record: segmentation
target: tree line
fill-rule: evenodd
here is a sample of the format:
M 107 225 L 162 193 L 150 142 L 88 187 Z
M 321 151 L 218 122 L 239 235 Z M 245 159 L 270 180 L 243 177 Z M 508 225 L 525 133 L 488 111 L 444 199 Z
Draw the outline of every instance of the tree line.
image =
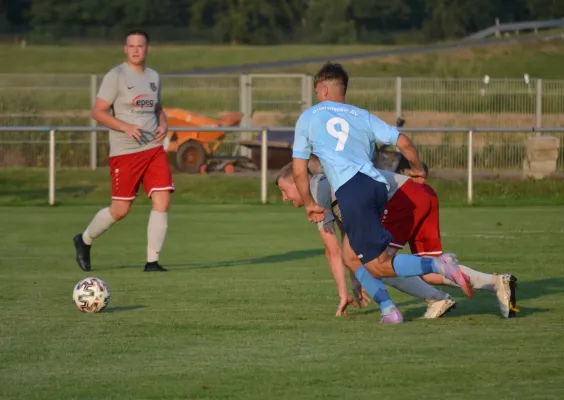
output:
M 69 39 L 120 40 L 127 29 L 134 27 L 147 27 L 155 40 L 212 43 L 256 44 L 305 43 L 342 44 L 351 43 L 389 43 L 438 40 L 459 38 L 495 24 L 496 19 L 505 22 L 558 18 L 564 16 L 564 1 L 550 0 L 276 0 L 114 0 L 110 1 L 88 0 L 0 0 L 0 36 L 18 35 L 28 36 L 38 41 L 55 41 Z

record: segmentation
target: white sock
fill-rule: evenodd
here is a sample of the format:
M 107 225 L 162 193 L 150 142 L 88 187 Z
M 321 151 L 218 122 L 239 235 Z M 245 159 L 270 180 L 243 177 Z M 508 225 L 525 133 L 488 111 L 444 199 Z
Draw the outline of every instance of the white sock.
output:
M 497 278 L 495 275 L 483 273 L 472 269 L 468 267 L 463 265 L 459 265 L 460 269 L 470 278 L 471 282 L 475 289 L 492 291 L 496 291 L 496 284 Z M 444 284 L 450 286 L 455 287 L 459 287 L 457 284 L 445 278 L 444 279 Z
M 104 208 L 97 213 L 88 226 L 84 232 L 82 236 L 84 243 L 88 245 L 92 245 L 93 240 L 101 235 L 112 225 L 116 222 L 113 218 L 110 213 L 109 208 Z
M 445 294 L 428 284 L 418 276 L 413 277 L 405 277 L 385 278 L 381 279 L 384 283 L 397 289 L 405 293 L 424 300 L 444 300 Z
M 449 286 L 459 288 L 459 285 L 454 282 L 450 280 L 445 277 L 443 277 L 443 284 Z
M 464 265 L 460 265 L 460 269 L 467 275 L 468 275 L 475 289 L 480 289 L 484 290 L 495 291 L 497 278 L 495 275 L 483 273 L 472 269 Z
M 168 224 L 168 213 L 152 210 L 149 219 L 147 235 L 148 239 L 147 254 L 147 262 L 155 262 L 159 260 L 159 255 L 163 246 L 166 236 Z

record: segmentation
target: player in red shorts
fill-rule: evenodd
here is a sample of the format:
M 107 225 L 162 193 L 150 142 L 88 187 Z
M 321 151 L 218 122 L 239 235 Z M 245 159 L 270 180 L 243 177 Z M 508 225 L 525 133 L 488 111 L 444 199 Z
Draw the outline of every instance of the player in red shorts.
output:
M 126 217 L 141 185 L 152 202 L 152 210 L 149 217 L 147 236 L 147 262 L 144 268 L 145 272 L 166 271 L 159 263 L 159 255 L 165 240 L 168 224 L 168 209 L 170 201 L 170 193 L 175 190 L 167 157 L 162 144 L 168 129 L 167 120 L 161 104 L 161 82 L 159 74 L 154 70 L 146 67 L 146 59 L 149 47 L 149 35 L 141 30 L 133 30 L 127 35 L 124 50 L 127 60 L 109 71 L 102 81 L 92 113 L 93 118 L 110 129 L 109 137 L 110 145 L 109 162 L 112 186 L 112 201 L 110 206 L 99 211 L 83 233 L 74 237 L 77 264 L 85 271 L 91 271 L 90 251 L 93 240 L 101 235 L 116 222 Z
M 391 185 L 388 203 L 382 217 L 382 223 L 385 229 L 392 233 L 393 240 L 388 249 L 388 254 L 394 254 L 408 243 L 412 254 L 420 256 L 428 256 L 437 257 L 443 253 L 440 230 L 439 207 L 438 195 L 428 183 L 417 183 L 409 177 L 387 171 L 380 171 Z M 466 266 L 460 265 L 461 270 L 469 277 L 474 288 L 494 292 L 497 297 L 501 314 L 506 318 L 516 317 L 516 278 L 509 274 L 487 274 L 472 269 Z M 429 274 L 422 277 L 428 284 L 458 287 L 455 283 L 437 274 Z M 338 213 L 338 205 L 334 204 L 334 212 Z
M 390 185 L 387 205 L 382 217 L 382 223 L 385 229 L 391 233 L 394 239 L 386 250 L 391 256 L 408 244 L 414 255 L 438 257 L 443 253 L 439 225 L 439 201 L 435 192 L 427 183 L 417 183 L 407 176 L 383 170 L 378 170 Z M 468 275 L 474 288 L 490 291 L 496 294 L 502 316 L 506 318 L 514 317 L 516 312 L 516 278 L 509 274 L 486 274 L 461 265 L 462 271 Z M 325 236 L 332 230 L 326 228 L 326 224 L 333 224 L 334 218 L 340 223 L 340 212 L 332 190 L 315 160 L 310 160 L 310 190 L 316 202 L 331 212 L 326 215 L 326 219 L 321 223 L 320 232 L 328 254 L 338 252 L 341 256 L 337 241 Z M 426 314 L 426 318 L 435 318 L 444 314 L 450 307 L 454 306 L 454 302 L 447 298 L 441 298 L 431 292 L 427 287 L 417 286 L 414 279 L 408 278 L 412 281 L 404 280 L 399 288 L 391 278 L 384 282 L 404 292 L 427 300 L 430 304 Z M 280 173 L 277 182 L 285 201 L 292 201 L 296 207 L 301 207 L 303 203 L 290 176 L 283 167 Z M 429 284 L 458 287 L 456 284 L 437 274 L 429 274 L 421 277 Z M 360 293 L 360 286 L 353 274 L 351 274 L 355 295 L 359 304 L 365 304 L 370 299 Z M 338 287 L 346 286 L 340 271 L 334 275 Z M 435 309 L 431 308 L 434 302 L 439 303 Z M 425 292 L 429 295 L 419 295 Z M 346 265 L 348 260 L 343 260 Z

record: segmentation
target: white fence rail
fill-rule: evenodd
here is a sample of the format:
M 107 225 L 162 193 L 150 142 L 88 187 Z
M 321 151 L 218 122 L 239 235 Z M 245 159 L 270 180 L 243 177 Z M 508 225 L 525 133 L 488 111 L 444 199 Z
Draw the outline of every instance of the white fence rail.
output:
M 496 24 L 490 27 L 470 35 L 465 38 L 465 40 L 475 40 L 484 39 L 492 35 L 498 36 L 502 33 L 509 32 L 531 31 L 532 30 L 536 32 L 540 29 L 560 28 L 564 26 L 564 19 L 556 19 L 552 20 L 531 21 Z
M 424 133 L 433 132 L 456 133 L 467 133 L 467 196 L 468 204 L 472 206 L 473 200 L 474 148 L 474 134 L 480 132 L 505 133 L 505 132 L 534 134 L 564 132 L 564 127 L 550 127 L 542 128 L 532 127 L 528 128 L 518 127 L 509 128 L 491 127 L 411 127 L 400 129 L 407 133 Z M 80 132 L 84 133 L 101 132 L 108 132 L 107 128 L 98 127 L 76 126 L 0 126 L 0 132 L 37 132 L 49 134 L 48 179 L 48 201 L 50 205 L 55 205 L 56 169 L 56 132 Z M 262 133 L 261 143 L 260 190 L 260 199 L 263 204 L 267 204 L 268 140 L 268 131 L 285 132 L 294 132 L 294 127 L 270 127 L 245 127 L 196 127 L 192 128 L 182 127 L 170 127 L 169 131 L 173 132 L 182 131 L 214 132 L 221 131 L 225 132 L 244 133 L 251 132 Z
M 365 77 L 351 78 L 347 94 L 348 101 L 371 111 L 390 124 L 395 124 L 397 117 L 404 117 L 407 126 L 424 126 L 441 128 L 447 126 L 525 127 L 564 126 L 564 80 L 542 80 L 523 75 L 524 79 L 500 79 L 495 77 L 473 78 L 410 78 L 401 77 L 381 78 Z M 305 74 L 276 74 L 166 75 L 162 76 L 164 106 L 183 108 L 195 113 L 211 116 L 227 111 L 239 111 L 244 115 L 240 125 L 247 132 L 239 134 L 241 139 L 250 139 L 249 135 L 264 126 L 293 126 L 302 111 L 313 103 L 312 77 Z M 46 124 L 52 126 L 97 126 L 89 114 L 101 80 L 101 75 L 77 74 L 0 74 L 0 126 L 29 126 Z M 57 143 L 66 143 L 69 151 L 65 166 L 77 166 L 86 163 L 93 169 L 105 164 L 107 155 L 107 135 L 92 128 L 89 136 L 70 132 L 57 136 Z M 0 151 L 12 152 L 11 159 L 3 162 L 0 166 L 23 166 L 27 159 L 47 160 L 47 146 L 43 146 L 39 137 L 33 134 L 17 136 L 7 133 L 0 136 Z M 233 154 L 237 147 L 233 140 L 225 139 L 218 149 L 217 155 Z M 515 154 L 507 154 L 514 170 L 521 146 L 514 145 Z M 491 139 L 486 132 L 474 138 L 479 145 Z M 443 135 L 444 143 L 453 142 L 455 135 Z M 502 141 L 513 140 L 507 135 L 498 135 Z M 564 162 L 559 160 L 559 169 L 564 169 Z M 432 157 L 439 159 L 442 155 L 435 152 Z M 487 168 L 502 168 L 503 164 L 495 167 L 488 164 Z M 242 155 L 248 155 L 248 149 L 243 149 Z M 505 159 L 498 157 L 498 163 L 502 164 Z M 478 163 L 477 168 L 485 168 Z

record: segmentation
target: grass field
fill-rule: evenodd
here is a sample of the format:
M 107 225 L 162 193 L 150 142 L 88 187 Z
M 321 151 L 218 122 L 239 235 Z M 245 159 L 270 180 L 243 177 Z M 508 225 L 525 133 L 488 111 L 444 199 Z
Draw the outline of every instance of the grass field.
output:
M 564 42 L 560 39 L 530 43 L 510 43 L 422 54 L 385 57 L 343 62 L 353 77 L 372 76 L 391 77 L 401 76 L 432 77 L 472 77 L 481 78 L 487 73 L 493 78 L 522 78 L 524 73 L 546 79 L 564 79 L 564 72 L 559 67 L 564 61 Z M 326 56 L 328 60 L 337 55 L 371 52 L 392 47 L 369 45 L 289 45 L 267 46 L 159 46 L 151 50 L 149 63 L 162 74 L 216 67 Z M 0 58 L 9 61 L 0 63 L 0 73 L 59 73 L 102 74 L 123 59 L 121 46 L 109 45 L 105 46 L 31 46 L 24 48 L 9 46 L 0 46 Z M 265 72 L 276 72 L 315 73 L 319 64 L 261 70 Z
M 457 309 L 440 320 L 420 320 L 426 304 L 389 289 L 409 322 L 401 326 L 379 326 L 377 307 L 350 311 L 349 317 L 334 318 L 337 297 L 314 226 L 308 225 L 302 213 L 290 207 L 231 205 L 174 206 L 162 259 L 170 273 L 149 275 L 141 272 L 144 261 L 147 207 L 136 207 L 130 216 L 101 237 L 93 250 L 94 271 L 87 275 L 75 265 L 71 236 L 83 230 L 97 207 L 46 207 L 0 208 L 2 222 L 0 270 L 0 398 L 5 399 L 120 398 L 143 399 L 317 399 L 336 398 L 429 399 L 561 399 L 564 375 L 561 362 L 564 313 L 560 304 L 564 301 L 561 265 L 564 217 L 559 207 L 444 209 L 441 214 L 445 248 L 457 253 L 466 264 L 488 272 L 511 272 L 519 277 L 519 318 L 508 321 L 500 318 L 493 294 L 477 293 L 473 299 L 465 299 L 457 289 L 447 289 L 458 301 Z M 88 275 L 98 276 L 108 283 L 113 298 L 107 312 L 98 315 L 80 314 L 72 303 L 72 285 Z
M 399 56 L 395 56 L 349 61 L 343 62 L 353 77 L 366 76 L 395 77 L 393 76 L 415 77 L 482 78 L 486 73 L 492 78 L 512 78 L 521 79 L 526 72 L 533 78 L 554 79 L 564 79 L 564 73 L 558 66 L 564 59 L 564 40 L 559 39 L 544 42 L 504 44 L 485 46 L 480 46 L 458 50 Z M 285 68 L 280 71 L 289 72 L 314 73 L 319 65 L 302 65 Z
M 347 101 L 376 112 L 396 115 L 396 76 L 402 76 L 402 113 L 408 117 L 412 126 L 464 125 L 507 126 L 513 124 L 530 127 L 536 123 L 537 101 L 536 77 L 544 79 L 542 90 L 543 126 L 557 126 L 561 124 L 562 95 L 564 86 L 561 81 L 549 81 L 564 78 L 560 65 L 564 60 L 564 42 L 559 40 L 545 42 L 500 45 L 434 53 L 348 61 L 343 63 L 352 76 Z M 0 123 L 6 125 L 51 124 L 55 125 L 88 124 L 92 97 L 89 73 L 98 74 L 98 85 L 104 72 L 123 59 L 119 46 L 78 47 L 68 46 L 34 46 L 24 49 L 7 46 L 0 48 L 0 58 L 19 61 L 0 63 L 0 73 L 18 73 L 22 75 L 0 75 Z M 269 47 L 207 46 L 156 46 L 149 63 L 163 73 L 226 65 L 292 59 L 327 54 L 328 60 L 333 55 L 377 50 L 376 46 L 273 46 Z M 241 88 L 238 73 L 227 76 L 199 77 L 163 77 L 163 102 L 170 107 L 179 107 L 210 115 L 240 109 Z M 303 83 L 301 78 L 254 77 L 248 94 L 252 97 L 253 123 L 293 124 L 301 109 Z M 257 71 L 271 73 L 285 72 L 314 74 L 320 65 L 301 65 L 295 67 Z M 524 85 L 523 76 L 527 72 L 532 78 L 531 87 Z M 486 73 L 493 79 L 486 88 L 481 79 Z M 33 73 L 64 75 L 32 76 Z M 84 75 L 67 75 L 77 72 Z
M 252 176 L 246 174 L 229 176 L 221 173 L 206 175 L 196 175 L 176 173 L 173 176 L 176 189 L 173 199 L 174 204 L 189 205 L 202 205 L 213 204 L 222 205 L 260 205 L 260 180 L 257 173 Z M 525 180 L 500 178 L 474 181 L 474 205 L 479 206 L 515 206 L 564 205 L 564 179 Z M 96 171 L 65 169 L 56 172 L 56 201 L 59 206 L 106 205 L 111 191 L 108 168 L 100 168 Z M 48 174 L 46 169 L 0 169 L 0 206 L 38 206 L 47 204 L 48 194 Z M 431 178 L 429 181 L 438 193 L 443 206 L 462 206 L 467 204 L 467 184 L 464 178 L 457 180 Z M 274 182 L 273 172 L 268 179 L 268 203 L 272 205 L 283 204 L 279 191 Z M 141 189 L 136 202 L 147 205 L 149 201 Z
M 150 65 L 161 73 L 183 72 L 214 67 L 315 57 L 369 52 L 387 48 L 386 46 L 366 45 L 293 45 L 264 46 L 192 45 L 181 46 L 177 45 L 154 45 L 150 51 Z M 81 46 L 49 46 L 31 46 L 24 48 L 9 46 L 0 46 L 0 58 L 13 61 L 0 63 L 0 73 L 85 73 L 90 74 L 103 73 L 123 60 L 123 48 L 119 45 Z

